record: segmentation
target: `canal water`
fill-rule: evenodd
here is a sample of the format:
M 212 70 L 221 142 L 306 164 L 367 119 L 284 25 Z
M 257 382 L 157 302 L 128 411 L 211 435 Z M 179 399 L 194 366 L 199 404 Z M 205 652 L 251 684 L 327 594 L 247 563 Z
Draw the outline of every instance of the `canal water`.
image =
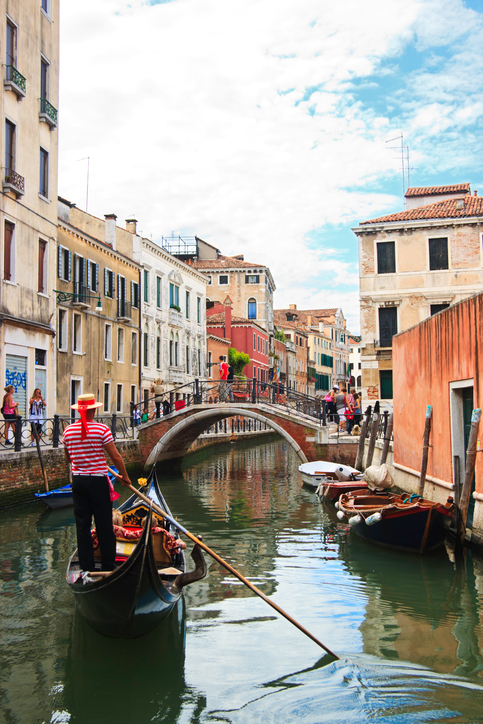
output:
M 162 489 L 175 517 L 254 583 L 340 657 L 340 661 L 329 660 L 324 651 L 210 559 L 208 578 L 187 588 L 183 602 L 163 627 L 136 641 L 109 640 L 93 632 L 75 613 L 73 596 L 64 579 L 66 564 L 76 539 L 71 509 L 48 512 L 35 503 L 0 513 L 0 722 L 7 724 L 79 723 L 105 724 L 162 722 L 182 724 L 326 722 L 483 723 L 483 562 L 469 553 L 464 564 L 452 565 L 444 551 L 424 558 L 379 550 L 354 538 L 349 528 L 338 521 L 332 508 L 320 503 L 314 493 L 302 486 L 295 452 L 276 437 L 249 444 L 226 446 L 191 460 L 180 473 L 161 477 Z

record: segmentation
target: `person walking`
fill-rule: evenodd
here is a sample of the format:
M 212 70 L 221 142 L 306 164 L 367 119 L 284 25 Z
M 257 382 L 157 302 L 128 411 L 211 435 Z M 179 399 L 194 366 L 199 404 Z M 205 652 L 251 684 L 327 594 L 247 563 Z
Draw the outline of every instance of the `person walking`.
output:
M 346 411 L 352 412 L 352 409 L 348 395 L 346 393 L 346 389 L 345 385 L 341 384 L 339 391 L 336 396 L 336 402 L 337 414 L 339 418 L 339 431 L 345 431 L 347 417 L 346 416 Z
M 223 356 L 220 356 L 219 359 L 220 360 L 219 369 L 220 380 L 218 386 L 219 402 L 226 402 L 226 382 L 228 374 L 228 366 Z
M 232 365 L 228 365 L 228 370 L 226 382 L 226 390 L 228 402 L 234 402 L 233 389 L 232 391 L 234 380 L 234 369 Z
M 112 525 L 112 506 L 105 452 L 107 452 L 113 463 L 118 468 L 122 484 L 126 486 L 131 484 L 122 458 L 115 446 L 111 431 L 107 426 L 94 420 L 95 410 L 103 405 L 97 402 L 93 394 L 83 394 L 78 397 L 77 404 L 71 405 L 71 409 L 77 410 L 81 418 L 66 428 L 62 439 L 67 459 L 72 466 L 72 489 L 77 535 L 78 556 L 80 568 L 85 571 L 93 571 L 95 566 L 94 553 L 91 532 L 91 518 L 94 517 L 101 554 L 102 570 L 113 570 L 115 566 L 116 542 Z
M 42 431 L 43 411 L 46 406 L 46 403 L 44 399 L 40 388 L 35 388 L 32 396 L 29 401 L 29 420 L 31 424 L 31 446 L 35 446 L 35 437 L 34 430 L 36 430 L 40 442 Z
M 14 444 L 8 439 L 8 432 L 11 426 L 13 434 L 15 436 L 15 421 L 17 417 L 18 407 L 18 403 L 14 401 L 13 396 L 15 389 L 13 385 L 7 385 L 4 389 L 5 393 L 2 404 L 2 412 L 5 422 L 4 436 L 5 438 L 5 445 L 10 445 Z
M 154 394 L 155 398 L 154 397 L 156 412 L 156 418 L 159 418 L 161 415 L 161 407 L 163 399 L 164 387 L 161 378 L 157 377 L 154 381 L 153 385 L 151 387 L 151 392 Z

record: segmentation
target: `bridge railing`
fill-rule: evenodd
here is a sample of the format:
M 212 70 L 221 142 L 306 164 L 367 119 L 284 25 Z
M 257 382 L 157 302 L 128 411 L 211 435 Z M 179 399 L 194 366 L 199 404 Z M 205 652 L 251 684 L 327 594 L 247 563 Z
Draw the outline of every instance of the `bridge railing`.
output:
M 204 380 L 198 379 L 157 396 L 146 399 L 136 404 L 132 404 L 131 414 L 133 425 L 154 420 L 175 411 L 196 404 L 243 403 L 261 404 L 285 408 L 293 412 L 310 417 L 325 426 L 327 422 L 326 405 L 322 397 L 312 397 L 280 384 L 261 382 L 257 379 L 235 378 L 232 384 L 219 380 Z

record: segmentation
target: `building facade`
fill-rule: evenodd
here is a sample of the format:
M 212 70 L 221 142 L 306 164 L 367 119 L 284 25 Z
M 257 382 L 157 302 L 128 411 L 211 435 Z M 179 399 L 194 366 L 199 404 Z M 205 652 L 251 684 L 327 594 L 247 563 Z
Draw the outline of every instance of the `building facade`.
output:
M 0 369 L 4 385 L 13 384 L 15 389 L 14 398 L 19 404 L 19 414 L 26 416 L 29 399 L 35 387 L 40 387 L 47 403 L 46 416 L 52 416 L 55 411 L 55 298 L 52 292 L 55 282 L 55 264 L 57 225 L 57 175 L 58 135 L 57 128 L 59 41 L 59 0 L 46 3 L 35 0 L 19 0 L 15 3 L 2 0 L 3 52 L 4 84 L 0 96 L 2 120 L 1 131 L 3 152 L 0 221 L 2 239 L 0 305 Z
M 483 199 L 471 194 L 469 183 L 451 186 L 411 189 L 406 194 L 409 208 L 404 211 L 362 223 L 353 230 L 359 241 L 360 295 L 361 305 L 361 338 L 362 398 L 366 403 L 376 400 L 391 401 L 393 396 L 392 338 L 396 334 L 418 323 L 466 297 L 483 290 L 482 225 L 483 217 Z M 432 198 L 434 203 L 426 203 Z
M 103 221 L 87 214 L 63 199 L 59 199 L 58 235 L 55 290 L 57 302 L 57 412 L 62 415 L 71 415 L 70 407 L 81 393 L 93 392 L 103 404 L 100 414 L 130 414 L 131 403 L 139 402 L 141 347 L 140 265 L 133 261 L 132 234 L 116 227 L 116 217 L 110 213 Z

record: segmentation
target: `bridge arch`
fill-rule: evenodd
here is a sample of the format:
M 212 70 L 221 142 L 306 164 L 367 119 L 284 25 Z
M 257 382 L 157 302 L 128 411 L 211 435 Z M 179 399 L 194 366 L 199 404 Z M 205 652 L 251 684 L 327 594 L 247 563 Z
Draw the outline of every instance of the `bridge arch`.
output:
M 188 416 L 183 418 L 167 430 L 155 444 L 147 457 L 145 465 L 146 468 L 159 461 L 177 458 L 181 458 L 187 453 L 189 448 L 202 432 L 216 422 L 229 417 L 241 416 L 261 421 L 266 424 L 283 437 L 295 451 L 303 464 L 308 461 L 304 451 L 292 436 L 280 425 L 271 419 L 253 410 L 230 405 L 228 409 L 217 407 L 204 410 L 199 410 Z

